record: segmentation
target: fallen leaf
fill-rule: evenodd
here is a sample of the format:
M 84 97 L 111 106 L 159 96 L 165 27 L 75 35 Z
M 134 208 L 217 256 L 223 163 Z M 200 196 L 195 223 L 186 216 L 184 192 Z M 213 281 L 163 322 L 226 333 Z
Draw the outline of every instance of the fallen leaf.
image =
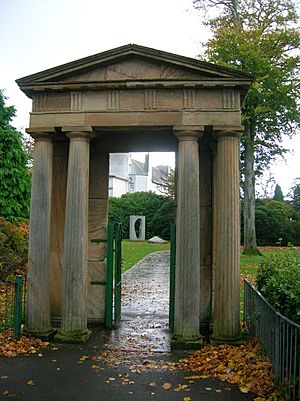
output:
M 170 383 L 164 383 L 162 386 L 163 389 L 168 390 L 172 388 L 172 384 Z
M 31 380 L 28 380 L 27 383 L 27 385 L 33 386 L 34 384 L 35 383 Z
M 183 401 L 191 401 L 191 398 L 189 397 L 185 397 L 184 396 Z
M 249 391 L 248 387 L 239 387 L 239 390 L 243 393 L 248 393 Z
M 188 385 L 184 384 L 182 384 L 184 385 L 180 384 L 174 389 L 174 391 L 178 392 L 182 390 L 186 390 L 188 389 Z

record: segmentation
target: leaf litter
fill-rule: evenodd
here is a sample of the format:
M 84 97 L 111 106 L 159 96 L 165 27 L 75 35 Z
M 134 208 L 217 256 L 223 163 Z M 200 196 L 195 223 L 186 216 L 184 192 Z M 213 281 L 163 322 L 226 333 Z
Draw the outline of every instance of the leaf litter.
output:
M 130 373 L 142 374 L 151 369 L 194 372 L 193 374 L 184 377 L 187 383 L 179 384 L 174 386 L 170 383 L 166 383 L 161 386 L 166 390 L 176 391 L 190 391 L 189 386 L 198 380 L 210 378 L 215 378 L 231 384 L 237 385 L 242 393 L 251 393 L 257 396 L 256 401 L 269 401 L 274 400 L 275 395 L 277 401 L 284 401 L 284 398 L 280 398 L 276 393 L 276 388 L 273 379 L 272 370 L 272 366 L 268 358 L 262 353 L 258 339 L 252 339 L 240 346 L 222 345 L 218 346 L 206 345 L 200 350 L 195 352 L 188 357 L 177 362 L 170 362 L 163 359 L 152 359 L 157 353 L 150 351 L 128 351 L 111 348 L 107 349 L 99 355 L 92 355 L 88 358 L 93 361 L 98 361 L 112 368 L 117 368 L 122 365 L 128 367 Z M 225 387 L 214 389 L 207 387 L 207 391 L 213 390 L 217 393 L 224 391 L 231 391 L 230 387 Z M 157 384 L 152 382 L 148 386 L 153 387 Z M 170 353 L 163 353 L 162 356 L 170 355 Z
M 49 343 L 38 339 L 22 336 L 18 339 L 13 338 L 6 333 L 0 333 L 0 357 L 13 357 L 21 355 L 36 354 L 41 357 L 44 356 L 38 350 L 49 348 Z

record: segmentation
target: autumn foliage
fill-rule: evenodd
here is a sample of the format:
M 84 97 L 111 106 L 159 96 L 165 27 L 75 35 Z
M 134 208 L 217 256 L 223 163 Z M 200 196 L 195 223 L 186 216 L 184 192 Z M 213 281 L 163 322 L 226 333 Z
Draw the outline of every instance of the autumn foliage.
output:
M 27 271 L 28 249 L 28 226 L 27 222 L 23 221 L 13 224 L 0 217 L 0 281 L 6 281 L 13 280 L 16 274 L 23 274 Z
M 5 357 L 13 357 L 22 355 L 35 354 L 41 349 L 48 348 L 49 344 L 48 342 L 44 342 L 41 340 L 23 336 L 18 340 L 11 337 L 5 332 L 1 332 L 0 335 L 0 356 Z
M 213 377 L 239 386 L 241 392 L 246 393 L 251 392 L 258 396 L 256 401 L 270 400 L 275 391 L 275 387 L 273 381 L 273 377 L 271 372 L 272 366 L 270 362 L 266 356 L 262 354 L 258 339 L 252 339 L 245 344 L 238 347 L 227 345 L 223 345 L 215 347 L 208 345 L 196 352 L 188 358 L 181 360 L 179 366 L 180 369 L 201 373 L 200 378 L 209 377 Z

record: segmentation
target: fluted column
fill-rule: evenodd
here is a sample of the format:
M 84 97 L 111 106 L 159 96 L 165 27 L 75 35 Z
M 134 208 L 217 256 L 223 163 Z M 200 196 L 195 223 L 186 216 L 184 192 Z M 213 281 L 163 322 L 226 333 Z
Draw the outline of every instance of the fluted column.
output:
M 51 209 L 52 183 L 53 153 L 53 145 L 51 137 L 55 129 L 50 129 L 36 130 L 28 129 L 27 132 L 30 133 L 35 140 L 34 151 L 30 213 L 30 223 L 29 246 L 28 259 L 27 294 L 26 323 L 23 332 L 26 334 L 45 339 L 49 339 L 54 333 L 50 323 L 50 231 Z
M 88 127 L 80 129 L 62 129 L 70 139 L 69 151 L 66 206 L 64 240 L 63 274 L 62 281 L 62 323 L 61 328 L 55 338 L 59 341 L 66 342 L 76 342 L 81 343 L 87 340 L 90 336 L 90 332 L 87 328 L 87 312 L 86 308 L 87 300 L 87 259 L 88 237 L 88 197 L 90 141 L 92 129 Z
M 186 348 L 198 348 L 202 344 L 200 333 L 199 311 L 200 299 L 200 206 L 199 183 L 199 147 L 198 140 L 202 134 L 203 127 L 177 127 L 173 129 L 178 139 L 177 190 L 176 240 L 175 297 L 173 348 L 177 344 L 181 344 Z
M 215 269 L 214 315 L 213 330 L 213 335 L 211 339 L 213 343 L 233 343 L 239 341 L 240 331 L 240 309 L 239 305 L 240 281 L 240 206 L 239 189 L 240 175 L 239 170 L 240 140 L 240 134 L 241 128 L 232 127 L 227 129 L 215 129 L 215 134 L 217 137 L 217 151 L 215 169 L 215 217 Z

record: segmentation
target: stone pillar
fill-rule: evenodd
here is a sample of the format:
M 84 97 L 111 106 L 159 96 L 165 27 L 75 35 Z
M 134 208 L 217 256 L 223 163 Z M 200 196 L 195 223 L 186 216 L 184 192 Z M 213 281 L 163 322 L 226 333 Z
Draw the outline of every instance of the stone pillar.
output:
M 172 344 L 173 348 L 198 348 L 202 345 L 202 341 L 199 330 L 200 326 L 199 316 L 200 312 L 199 308 L 200 304 L 200 206 L 199 183 L 199 146 L 198 141 L 203 131 L 203 127 L 175 127 L 174 130 L 178 140 L 178 153 L 177 202 L 176 225 L 176 236 L 175 299 L 174 322 L 174 332 Z
M 29 267 L 27 281 L 27 295 L 26 324 L 24 330 L 24 334 L 30 335 L 44 339 L 49 339 L 54 335 L 54 331 L 51 327 L 50 320 L 50 233 L 51 211 L 52 181 L 53 155 L 53 146 L 51 137 L 55 129 L 48 129 L 38 130 L 28 129 L 27 132 L 31 134 L 35 139 L 31 197 L 29 247 L 28 261 Z
M 62 321 L 61 328 L 55 338 L 57 341 L 79 343 L 85 342 L 90 336 L 90 332 L 87 328 L 87 265 L 88 243 L 88 200 L 89 166 L 90 141 L 92 129 L 88 127 L 82 128 L 67 128 L 63 130 L 70 139 L 69 150 L 66 206 L 64 240 L 63 274 L 62 281 Z
M 240 212 L 239 184 L 240 180 L 239 166 L 240 144 L 239 140 L 240 136 L 241 128 L 231 127 L 225 129 L 222 127 L 214 127 L 214 131 L 217 138 L 217 151 L 215 169 L 215 217 L 215 273 L 214 314 L 213 335 L 211 339 L 212 343 L 218 344 L 223 343 L 238 343 L 240 336 L 240 301 L 239 297 L 240 291 Z

